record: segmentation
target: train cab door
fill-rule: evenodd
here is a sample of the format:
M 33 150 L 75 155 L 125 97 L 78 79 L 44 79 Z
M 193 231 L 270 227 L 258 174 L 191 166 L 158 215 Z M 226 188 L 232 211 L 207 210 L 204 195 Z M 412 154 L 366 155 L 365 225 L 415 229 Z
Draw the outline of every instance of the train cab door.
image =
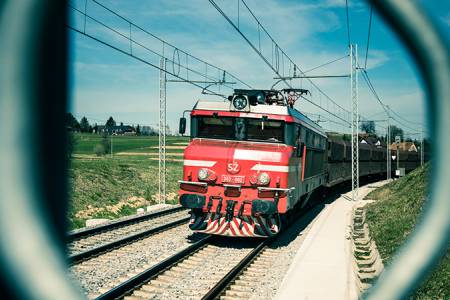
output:
M 290 172 L 290 181 L 294 183 L 290 186 L 295 186 L 293 201 L 294 203 L 291 204 L 291 207 L 295 205 L 299 201 L 302 194 L 302 183 L 301 185 L 302 177 L 302 160 L 304 149 L 305 142 L 302 138 L 302 126 L 299 124 L 295 124 L 294 132 L 294 136 L 295 152 L 293 155 L 291 162 L 290 167 L 296 171 Z

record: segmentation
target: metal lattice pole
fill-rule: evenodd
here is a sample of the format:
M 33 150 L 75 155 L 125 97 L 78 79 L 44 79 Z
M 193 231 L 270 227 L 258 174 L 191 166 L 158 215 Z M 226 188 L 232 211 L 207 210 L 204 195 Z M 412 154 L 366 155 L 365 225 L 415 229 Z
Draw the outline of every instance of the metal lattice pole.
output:
M 351 118 L 352 131 L 351 141 L 352 149 L 352 200 L 355 201 L 358 195 L 359 181 L 359 151 L 358 128 L 359 122 L 358 99 L 358 78 L 357 73 L 358 69 L 357 44 L 351 44 L 350 47 L 350 79 L 351 87 L 350 94 L 351 92 L 352 114 L 352 120 Z
M 160 64 L 160 90 L 159 97 L 160 95 L 159 124 L 159 203 L 165 203 L 166 193 L 166 71 L 165 73 L 166 59 L 161 57 Z

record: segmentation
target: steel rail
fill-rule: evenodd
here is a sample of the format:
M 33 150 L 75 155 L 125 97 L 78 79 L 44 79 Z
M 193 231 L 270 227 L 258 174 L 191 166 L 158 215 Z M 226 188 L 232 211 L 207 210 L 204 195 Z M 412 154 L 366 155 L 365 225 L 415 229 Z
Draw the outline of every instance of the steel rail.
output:
M 125 220 L 117 221 L 80 231 L 68 233 L 66 240 L 67 242 L 71 242 L 82 238 L 104 232 L 134 224 L 149 220 L 166 215 L 178 212 L 186 209 L 181 206 L 177 207 L 159 211 L 152 213 L 136 216 Z
M 272 238 L 263 241 L 254 249 L 248 254 L 232 269 L 212 288 L 210 289 L 208 293 L 201 298 L 203 300 L 211 300 L 215 299 L 223 293 L 223 292 L 238 275 L 242 273 L 254 260 L 273 240 Z
M 98 255 L 111 250 L 133 242 L 150 236 L 178 225 L 188 221 L 191 217 L 186 217 L 167 224 L 131 235 L 125 237 L 121 239 L 105 244 L 74 255 L 68 257 L 68 262 L 73 265 L 82 261 Z
M 96 300 L 101 300 L 114 299 L 119 298 L 131 292 L 144 283 L 147 282 L 158 275 L 162 271 L 172 266 L 178 262 L 189 256 L 197 251 L 209 243 L 213 237 L 209 235 L 196 242 L 190 246 L 184 249 L 170 257 L 155 265 L 142 272 L 117 286 L 96 298 Z

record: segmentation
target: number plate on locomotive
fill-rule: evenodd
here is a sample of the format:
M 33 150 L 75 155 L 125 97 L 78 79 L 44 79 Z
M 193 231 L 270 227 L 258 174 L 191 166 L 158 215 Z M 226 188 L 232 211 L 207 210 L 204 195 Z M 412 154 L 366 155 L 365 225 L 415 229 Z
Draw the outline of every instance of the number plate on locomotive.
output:
M 244 184 L 245 182 L 245 176 L 236 176 L 226 175 L 222 175 L 221 181 L 224 183 L 240 184 Z

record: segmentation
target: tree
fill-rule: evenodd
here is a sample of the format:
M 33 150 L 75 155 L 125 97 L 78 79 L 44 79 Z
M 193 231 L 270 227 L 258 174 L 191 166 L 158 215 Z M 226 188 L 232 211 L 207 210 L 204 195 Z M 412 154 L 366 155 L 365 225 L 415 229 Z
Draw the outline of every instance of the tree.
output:
M 116 126 L 116 122 L 115 121 L 112 117 L 113 116 L 110 116 L 105 125 L 106 127 L 110 128 Z
M 136 128 L 136 135 L 140 135 L 141 133 L 141 129 L 139 123 Z
M 80 120 L 80 126 L 81 132 L 89 132 L 90 126 L 90 125 L 86 117 L 82 116 L 84 117 Z
M 361 121 L 360 129 L 368 134 L 375 134 L 375 122 L 373 121 L 363 121 L 362 123 Z
M 400 138 L 402 141 L 404 137 L 404 133 L 403 129 L 394 125 L 390 125 L 390 133 L 391 143 L 395 142 L 395 138 L 396 136 L 400 136 Z
M 78 140 L 76 136 L 75 136 L 73 132 L 68 132 L 67 138 L 66 153 L 66 159 L 69 160 L 72 158 L 73 151 Z
M 69 130 L 73 131 L 77 131 L 80 130 L 80 125 L 78 121 L 76 119 L 71 113 L 67 113 L 66 116 L 66 126 Z

